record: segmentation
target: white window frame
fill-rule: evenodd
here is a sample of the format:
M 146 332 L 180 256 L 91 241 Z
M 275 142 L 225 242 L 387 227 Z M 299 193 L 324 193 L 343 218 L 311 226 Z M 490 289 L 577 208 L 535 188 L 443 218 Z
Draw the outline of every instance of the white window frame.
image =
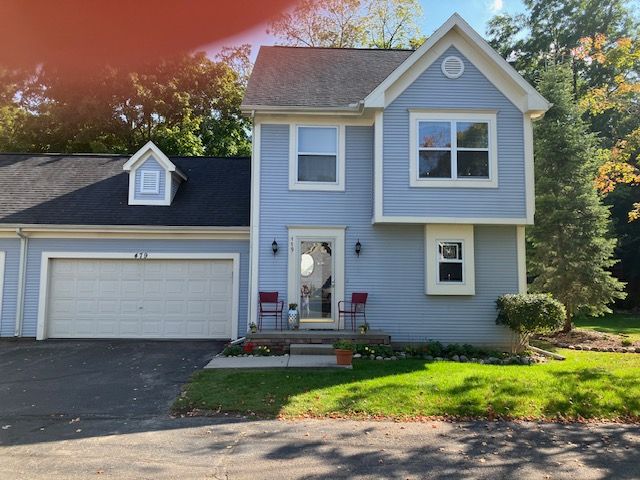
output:
M 295 190 L 320 191 L 345 191 L 345 126 L 327 123 L 314 123 L 312 124 L 294 124 L 290 125 L 289 185 L 289 190 Z M 299 128 L 330 128 L 335 129 L 337 137 L 336 140 L 336 182 L 324 182 L 298 181 L 298 154 L 305 154 L 310 155 L 319 153 L 309 152 L 299 152 L 298 147 L 298 134 Z
M 420 111 L 413 110 L 409 112 L 410 120 L 410 187 L 450 187 L 473 188 L 496 188 L 498 184 L 497 126 L 497 116 L 495 112 L 486 113 L 472 112 L 454 112 Z M 449 122 L 451 126 L 451 147 L 433 148 L 433 150 L 451 150 L 451 178 L 419 178 L 419 154 L 420 148 L 418 144 L 419 125 L 421 121 L 440 122 Z M 457 177 L 457 151 L 484 151 L 489 152 L 489 178 Z M 457 148 L 455 122 L 480 122 L 488 124 L 488 148 Z
M 155 195 L 160 194 L 160 172 L 156 171 L 142 170 L 140 172 L 140 194 L 153 194 Z M 152 176 L 154 177 L 154 188 L 145 188 L 145 177 Z
M 430 224 L 425 226 L 425 294 L 430 295 L 475 295 L 475 276 L 474 225 L 454 225 Z M 441 262 L 438 246 L 442 242 L 462 243 L 462 282 L 441 282 L 439 278 L 439 266 Z
M 439 239 L 437 242 L 437 248 L 438 252 L 437 259 L 438 264 L 437 273 L 437 278 L 436 280 L 438 284 L 447 285 L 455 285 L 460 284 L 465 282 L 464 262 L 466 261 L 464 247 L 465 243 L 463 239 L 452 239 L 448 238 L 446 239 Z M 462 281 L 442 281 L 440 277 L 440 263 L 453 263 L 462 265 Z M 440 252 L 440 244 L 453 244 L 460 245 L 460 253 L 462 257 L 461 259 L 445 259 L 441 257 Z

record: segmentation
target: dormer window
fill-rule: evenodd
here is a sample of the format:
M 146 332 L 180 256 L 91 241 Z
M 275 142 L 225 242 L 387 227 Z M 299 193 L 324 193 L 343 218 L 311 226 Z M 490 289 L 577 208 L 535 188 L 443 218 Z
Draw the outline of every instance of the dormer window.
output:
M 169 206 L 178 190 L 181 183 L 185 181 L 186 177 L 155 144 L 149 142 L 132 156 L 130 160 L 122 168 L 129 173 L 129 205 L 150 205 Z
M 140 193 L 145 194 L 158 194 L 160 186 L 160 172 L 154 171 L 140 171 Z

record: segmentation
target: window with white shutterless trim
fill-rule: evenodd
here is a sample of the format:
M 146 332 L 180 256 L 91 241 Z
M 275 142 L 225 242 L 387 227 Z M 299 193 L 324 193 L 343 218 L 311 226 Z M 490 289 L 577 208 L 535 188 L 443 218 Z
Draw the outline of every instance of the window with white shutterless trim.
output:
M 156 171 L 149 171 L 142 170 L 140 173 L 140 194 L 158 194 L 160 189 L 160 172 Z
M 477 113 L 425 112 L 411 111 L 410 116 L 410 185 L 414 187 L 497 187 L 497 137 L 495 113 Z
M 290 177 L 290 189 L 307 190 L 344 190 L 344 127 L 333 125 L 293 125 L 291 129 Z
M 425 226 L 425 292 L 430 295 L 475 295 L 475 290 L 474 225 L 438 225 L 430 224 Z
M 440 240 L 438 243 L 438 283 L 463 283 L 464 278 L 463 269 L 463 250 L 464 242 L 455 240 Z

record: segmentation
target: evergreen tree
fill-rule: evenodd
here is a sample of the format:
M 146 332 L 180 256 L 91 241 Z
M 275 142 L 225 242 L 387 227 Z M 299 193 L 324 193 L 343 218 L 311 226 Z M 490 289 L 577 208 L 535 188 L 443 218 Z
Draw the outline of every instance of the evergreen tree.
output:
M 610 237 L 610 213 L 599 197 L 594 182 L 598 168 L 596 137 L 588 132 L 587 126 L 582 120 L 572 97 L 572 71 L 564 66 L 550 67 L 542 73 L 538 89 L 554 106 L 535 125 L 535 149 L 536 205 L 535 226 L 528 230 L 529 249 L 528 253 L 529 273 L 535 277 L 531 290 L 551 293 L 566 306 L 567 314 L 565 332 L 571 329 L 573 316 L 582 313 L 597 315 L 611 311 L 606 306 L 616 299 L 625 298 L 624 284 L 613 277 L 609 269 L 617 262 L 612 258 L 616 241 Z

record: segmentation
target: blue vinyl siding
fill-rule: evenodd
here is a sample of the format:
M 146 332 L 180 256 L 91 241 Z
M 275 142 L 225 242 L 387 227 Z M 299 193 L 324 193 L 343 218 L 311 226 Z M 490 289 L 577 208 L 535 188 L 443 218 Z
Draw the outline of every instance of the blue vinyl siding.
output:
M 165 193 L 166 177 L 167 173 L 160 163 L 152 156 L 151 156 L 135 170 L 135 200 L 163 200 L 165 197 Z M 144 194 L 140 192 L 141 188 L 141 171 L 156 171 L 160 173 L 159 188 L 159 194 Z
M 495 325 L 495 300 L 500 294 L 517 292 L 516 226 L 475 226 L 476 271 L 476 296 L 425 296 L 424 225 L 372 225 L 373 151 L 373 127 L 346 127 L 346 187 L 344 192 L 305 192 L 288 190 L 288 126 L 267 124 L 261 126 L 261 186 L 259 256 L 259 291 L 278 291 L 285 300 L 287 292 L 288 236 L 287 225 L 346 225 L 345 280 L 345 293 L 348 298 L 354 290 L 369 292 L 367 315 L 372 328 L 381 328 L 390 333 L 394 341 L 421 341 L 435 339 L 445 342 L 465 342 L 479 344 L 506 345 L 510 337 L 506 330 Z M 270 249 L 274 237 L 282 247 L 275 257 Z M 362 245 L 361 256 L 356 256 L 354 246 L 358 238 Z
M 28 337 L 36 337 L 40 280 L 41 257 L 43 251 L 104 252 L 120 252 L 133 253 L 139 251 L 171 253 L 240 253 L 240 265 L 238 323 L 239 335 L 245 335 L 247 328 L 247 310 L 249 259 L 249 240 L 129 240 L 107 239 L 30 239 L 27 266 L 23 336 Z
M 10 337 L 14 336 L 17 299 L 18 273 L 19 267 L 20 243 L 18 239 L 4 239 L 0 239 L 0 251 L 5 252 L 5 259 L 2 303 L 0 311 L 0 337 Z
M 441 58 L 437 60 L 411 85 L 385 109 L 383 120 L 383 153 L 384 215 L 395 216 L 438 217 L 469 217 L 526 218 L 524 159 L 524 138 L 523 115 L 479 70 L 452 46 Z M 497 110 L 498 156 L 498 188 L 481 188 L 409 187 L 409 109 L 432 109 Z M 465 72 L 459 79 L 448 79 L 441 71 L 442 58 L 450 55 L 460 56 L 465 62 Z

